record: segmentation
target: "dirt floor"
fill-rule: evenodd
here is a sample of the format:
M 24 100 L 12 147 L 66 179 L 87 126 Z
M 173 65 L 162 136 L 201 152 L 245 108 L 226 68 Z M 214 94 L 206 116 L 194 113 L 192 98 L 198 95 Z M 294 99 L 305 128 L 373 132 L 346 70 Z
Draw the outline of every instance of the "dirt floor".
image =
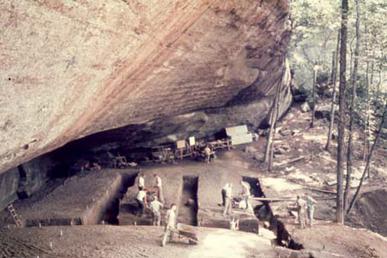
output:
M 72 226 L 33 228 L 29 228 L 6 230 L 1 230 L 0 239 L 0 257 L 38 257 L 43 258 L 66 257 L 70 258 L 87 257 L 110 257 L 114 258 L 125 257 L 143 257 L 178 258 L 182 257 L 199 258 L 205 257 L 218 258 L 241 258 L 245 257 L 254 258 L 316 257 L 359 257 L 363 258 L 374 257 L 387 257 L 386 252 L 387 240 L 377 235 L 364 230 L 358 230 L 347 227 L 329 224 L 318 226 L 312 229 L 296 230 L 293 234 L 303 242 L 306 250 L 296 251 L 272 245 L 271 241 L 263 236 L 244 232 L 210 228 L 196 227 L 199 240 L 199 245 L 188 245 L 187 240 L 176 238 L 164 248 L 160 246 L 163 231 L 161 227 L 145 226 L 111 226 L 107 225 L 87 226 Z
M 303 113 L 297 106 L 292 108 L 279 125 L 276 135 L 275 147 L 274 170 L 269 173 L 261 162 L 265 144 L 264 138 L 247 146 L 241 146 L 231 151 L 218 152 L 216 160 L 209 164 L 186 160 L 170 165 L 156 165 L 143 168 L 146 187 L 151 188 L 154 184 L 153 173 L 159 174 L 163 181 L 165 202 L 166 207 L 173 203 L 179 204 L 180 222 L 195 224 L 194 219 L 195 213 L 191 208 L 183 207 L 187 200 L 197 195 L 197 224 L 204 225 L 210 221 L 214 226 L 227 227 L 228 218 L 222 217 L 221 196 L 220 191 L 225 183 L 233 183 L 233 192 L 236 196 L 242 189 L 240 183 L 243 176 L 258 179 L 265 196 L 271 198 L 289 198 L 289 201 L 270 202 L 270 208 L 273 213 L 284 225 L 289 235 L 304 247 L 300 252 L 277 246 L 275 242 L 277 232 L 269 230 L 269 221 L 260 221 L 261 230 L 259 234 L 196 227 L 201 240 L 198 246 L 189 246 L 180 242 L 164 248 L 158 247 L 162 229 L 149 226 L 127 226 L 135 224 L 149 224 L 151 219 L 149 215 L 142 219 L 132 214 L 132 206 L 137 190 L 136 186 L 130 187 L 120 204 L 119 222 L 120 226 L 98 225 L 93 226 L 53 227 L 14 229 L 3 229 L 0 235 L 0 257 L 80 257 L 387 257 L 387 241 L 385 237 L 364 229 L 357 229 L 332 223 L 335 216 L 335 195 L 336 185 L 335 140 L 329 152 L 324 150 L 327 134 L 328 121 L 323 119 L 315 120 L 315 128 L 309 128 L 310 113 Z M 376 150 L 371 170 L 371 178 L 365 182 L 361 197 L 347 221 L 348 226 L 363 227 L 386 236 L 387 201 L 386 194 L 387 188 L 386 147 L 382 146 Z M 313 228 L 299 229 L 294 216 L 289 211 L 297 196 L 307 192 L 318 201 L 316 209 L 316 223 Z M 92 205 L 92 194 L 85 190 L 94 187 L 94 180 L 85 180 L 79 179 L 69 179 L 84 182 L 68 189 L 70 193 L 62 193 L 70 207 Z M 363 139 L 358 131 L 355 143 L 355 163 L 352 184 L 352 194 L 357 186 L 364 167 L 361 144 Z M 198 177 L 197 194 L 193 188 L 184 187 L 184 177 Z M 114 174 L 107 171 L 101 172 L 101 176 L 107 174 L 107 181 L 98 181 L 101 187 L 110 186 Z M 59 214 L 68 213 L 65 205 L 53 205 L 52 211 Z M 44 208 L 39 212 L 40 208 L 25 211 L 21 208 L 20 213 L 34 213 L 44 215 Z M 57 187 L 54 191 L 63 191 L 64 187 Z M 263 205 L 257 200 L 253 205 Z M 120 173 L 126 173 L 130 170 L 120 170 Z M 233 213 L 239 215 L 240 211 Z
M 306 250 L 310 251 L 314 257 L 349 257 L 366 258 L 387 257 L 387 239 L 369 231 L 364 229 L 356 229 L 346 226 L 341 226 L 333 223 L 321 224 L 317 225 L 312 228 L 304 229 L 295 229 L 292 233 L 295 238 L 299 241 L 302 242 Z
M 196 228 L 200 243 L 199 245 L 188 245 L 186 240 L 176 238 L 164 248 L 160 246 L 163 231 L 161 227 L 145 226 L 103 226 L 46 227 L 41 229 L 37 228 L 26 228 L 9 231 L 4 229 L 0 235 L 0 257 L 67 257 L 71 258 L 86 257 L 109 257 L 113 258 L 126 257 L 158 257 L 162 258 L 169 257 L 189 257 L 193 258 L 212 257 L 216 258 L 231 257 L 235 258 L 250 257 L 287 257 L 292 252 L 284 249 L 271 246 L 271 241 L 253 234 L 220 229 Z M 300 253 L 302 258 L 308 256 Z

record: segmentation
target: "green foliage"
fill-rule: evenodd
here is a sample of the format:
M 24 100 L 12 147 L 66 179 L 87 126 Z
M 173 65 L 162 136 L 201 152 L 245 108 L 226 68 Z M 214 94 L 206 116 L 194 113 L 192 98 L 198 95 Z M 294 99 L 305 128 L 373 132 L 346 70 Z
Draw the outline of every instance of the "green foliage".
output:
M 291 0 L 292 38 L 289 54 L 290 63 L 295 72 L 296 83 L 304 88 L 311 89 L 313 80 L 312 76 L 315 63 L 319 64 L 323 71 L 328 74 L 331 70 L 332 54 L 336 47 L 337 37 L 341 22 L 341 16 L 340 9 L 341 1 L 335 0 Z M 387 44 L 387 0 L 360 0 L 360 11 L 361 39 L 357 85 L 358 91 L 356 112 L 360 114 L 364 123 L 369 123 L 371 131 L 377 123 L 380 111 L 384 104 L 387 92 L 387 80 L 386 76 L 387 64 L 386 50 Z M 352 63 L 354 59 L 355 29 L 356 14 L 354 0 L 349 0 L 348 40 L 347 79 L 350 79 Z
M 291 2 L 291 9 L 292 27 L 293 31 L 289 57 L 292 66 L 295 71 L 297 82 L 307 88 L 311 88 L 312 77 L 311 76 L 314 64 L 317 62 L 322 66 L 324 70 L 328 70 L 330 66 L 331 54 L 335 48 L 336 42 L 337 31 L 340 25 L 339 12 L 339 5 L 337 0 L 295 0 Z
M 337 34 L 341 24 L 340 1 L 334 0 L 291 0 L 291 13 L 293 34 L 289 54 L 289 59 L 296 76 L 296 81 L 307 88 L 311 88 L 312 77 L 311 76 L 313 67 L 316 62 L 322 67 L 324 71 L 329 72 L 331 68 L 332 51 L 334 51 L 336 46 Z M 361 0 L 361 30 L 362 38 L 360 64 L 360 74 L 365 74 L 367 62 L 374 62 L 374 67 L 375 79 L 380 80 L 378 75 L 380 68 L 386 69 L 386 57 L 385 50 L 387 46 L 387 2 L 384 0 Z M 353 48 L 355 33 L 355 10 L 354 1 L 349 1 L 350 7 L 348 33 L 349 45 L 348 62 L 353 61 Z M 382 92 L 386 92 L 386 83 L 381 83 Z M 365 87 L 364 83 L 359 87 Z

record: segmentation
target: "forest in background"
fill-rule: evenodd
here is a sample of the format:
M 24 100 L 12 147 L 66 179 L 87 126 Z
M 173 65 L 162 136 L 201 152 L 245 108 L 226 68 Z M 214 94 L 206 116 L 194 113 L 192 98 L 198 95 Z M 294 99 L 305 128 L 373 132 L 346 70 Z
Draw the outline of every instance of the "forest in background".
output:
M 387 107 L 386 98 L 387 89 L 386 80 L 386 60 L 385 49 L 387 45 L 386 19 L 387 11 L 387 2 L 383 0 L 343 0 L 339 1 L 329 0 L 292 0 L 291 5 L 292 39 L 289 54 L 289 59 L 293 70 L 294 86 L 308 93 L 308 102 L 312 108 L 312 118 L 311 127 L 313 127 L 314 111 L 319 102 L 319 96 L 316 96 L 316 87 L 325 87 L 332 106 L 330 113 L 331 121 L 329 129 L 326 150 L 329 151 L 331 135 L 337 135 L 337 181 L 336 216 L 337 222 L 342 223 L 356 201 L 363 182 L 369 174 L 369 169 L 373 151 L 379 142 L 383 143 L 382 148 L 385 148 Z M 353 150 L 353 132 L 356 125 L 363 129 L 365 169 L 357 190 L 353 197 L 349 197 L 352 170 Z M 333 132 L 336 127 L 338 132 Z

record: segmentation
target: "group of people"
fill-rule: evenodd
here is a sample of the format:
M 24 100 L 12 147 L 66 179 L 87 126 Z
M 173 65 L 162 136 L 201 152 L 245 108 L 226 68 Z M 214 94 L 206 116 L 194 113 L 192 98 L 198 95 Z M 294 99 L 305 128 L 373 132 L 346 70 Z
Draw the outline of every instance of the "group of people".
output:
M 222 199 L 222 206 L 224 206 L 223 215 L 224 216 L 231 216 L 232 214 L 233 200 L 233 187 L 231 183 L 226 183 L 222 189 L 221 191 Z M 253 210 L 250 200 L 251 195 L 250 188 L 250 184 L 247 182 L 242 180 L 240 183 L 242 190 L 240 193 L 240 200 L 238 204 L 238 208 L 246 210 L 252 214 Z
M 143 216 L 145 212 L 146 208 L 149 208 L 152 213 L 153 225 L 159 226 L 161 223 L 161 210 L 164 205 L 164 200 L 162 182 L 160 175 L 154 174 L 154 186 L 150 189 L 145 188 L 145 179 L 143 174 L 140 172 L 137 181 L 138 190 L 136 198 L 136 201 L 138 205 L 138 209 L 137 216 Z M 148 202 L 149 198 L 148 197 L 148 192 L 151 193 L 149 204 Z
M 307 224 L 310 228 L 313 224 L 314 220 L 314 216 L 315 204 L 317 204 L 317 201 L 309 195 L 305 193 L 303 197 L 297 195 L 296 206 L 298 217 L 298 222 L 300 226 L 300 228 L 305 228 Z
M 152 224 L 155 226 L 161 226 L 161 211 L 164 206 L 164 200 L 162 182 L 160 175 L 154 174 L 154 183 L 152 189 L 145 189 L 145 179 L 143 173 L 139 173 L 137 181 L 138 191 L 136 198 L 136 201 L 138 205 L 138 216 L 143 216 L 147 207 L 152 212 Z M 173 237 L 173 233 L 176 231 L 177 215 L 177 208 L 176 204 L 172 203 L 167 211 L 165 216 L 165 220 L 166 224 L 164 230 L 164 235 L 162 241 L 162 247 Z M 148 193 L 151 193 L 150 200 L 148 203 Z

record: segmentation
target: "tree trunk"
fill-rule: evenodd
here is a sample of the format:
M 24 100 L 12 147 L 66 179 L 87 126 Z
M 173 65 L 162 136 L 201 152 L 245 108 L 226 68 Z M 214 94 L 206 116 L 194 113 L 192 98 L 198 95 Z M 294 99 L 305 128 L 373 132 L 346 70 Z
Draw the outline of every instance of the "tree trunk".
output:
M 268 165 L 268 169 L 269 173 L 272 169 L 273 155 L 273 139 L 275 135 L 276 125 L 278 117 L 279 111 L 279 97 L 280 93 L 281 83 L 278 83 L 276 90 L 274 99 L 270 114 L 270 128 L 267 140 L 265 153 L 264 160 L 265 164 L 267 161 Z
M 369 154 L 367 160 L 366 165 L 361 178 L 355 194 L 352 199 L 346 213 L 348 215 L 355 204 L 357 200 L 359 194 L 361 190 L 362 185 L 366 175 L 369 170 L 371 158 L 373 153 L 381 134 L 385 120 L 385 118 L 387 115 L 387 101 L 385 100 L 384 110 L 379 127 L 377 133 L 375 140 L 372 146 Z
M 382 84 L 382 79 L 383 75 L 382 77 L 383 66 L 383 62 L 380 62 L 379 67 L 379 78 L 377 86 L 377 92 L 376 94 L 377 98 L 380 98 L 381 93 L 380 88 L 380 87 Z
M 356 105 L 356 100 L 357 78 L 357 74 L 359 57 L 360 43 L 360 13 L 359 0 L 355 0 L 356 8 L 356 39 L 354 55 L 354 61 L 351 81 L 352 87 L 352 91 L 350 108 L 350 112 L 349 114 L 350 118 L 348 131 L 349 131 L 348 139 L 347 160 L 347 167 L 346 184 L 344 194 L 344 208 L 347 207 L 347 203 L 350 190 L 352 170 L 353 134 L 354 113 L 354 109 Z
M 368 154 L 370 150 L 371 132 L 371 106 L 372 100 L 371 96 L 373 83 L 374 65 L 374 60 L 372 60 L 371 65 L 370 79 L 370 83 L 368 84 L 367 91 L 367 131 L 367 152 Z M 370 177 L 370 172 L 368 168 L 366 179 Z M 372 59 L 374 59 L 375 53 L 376 52 L 373 52 Z
M 334 82 L 334 73 L 336 65 L 336 55 L 334 50 L 332 53 L 332 58 L 331 71 L 330 80 L 330 84 L 333 84 Z
M 312 97 L 312 103 L 313 101 L 312 108 L 312 114 L 310 127 L 313 128 L 314 126 L 315 113 L 316 103 L 316 83 L 317 73 L 316 64 L 313 69 L 313 80 Z
M 347 44 L 347 35 L 348 13 L 348 0 L 342 0 L 342 5 L 341 9 L 342 13 L 341 29 L 340 56 L 340 72 L 339 95 L 339 110 L 338 133 L 338 139 L 337 162 L 337 186 L 336 209 L 336 219 L 337 223 L 344 224 L 343 195 L 343 166 L 345 153 L 344 150 L 345 128 L 345 101 L 346 79 L 346 66 Z
M 337 72 L 339 55 L 340 41 L 340 32 L 339 30 L 337 38 L 337 42 L 336 53 L 334 50 L 333 54 L 335 59 L 335 64 L 333 72 L 332 70 L 333 76 L 333 89 L 331 105 L 330 116 L 331 118 L 328 133 L 327 142 L 325 148 L 328 152 L 330 145 L 332 136 L 333 124 L 334 126 L 335 110 L 336 96 Z
M 363 149 L 363 161 L 365 162 L 368 155 L 369 146 L 368 131 L 369 116 L 368 112 L 369 94 L 369 62 L 367 59 L 366 68 L 366 108 L 364 120 L 364 129 L 363 134 L 364 138 Z

